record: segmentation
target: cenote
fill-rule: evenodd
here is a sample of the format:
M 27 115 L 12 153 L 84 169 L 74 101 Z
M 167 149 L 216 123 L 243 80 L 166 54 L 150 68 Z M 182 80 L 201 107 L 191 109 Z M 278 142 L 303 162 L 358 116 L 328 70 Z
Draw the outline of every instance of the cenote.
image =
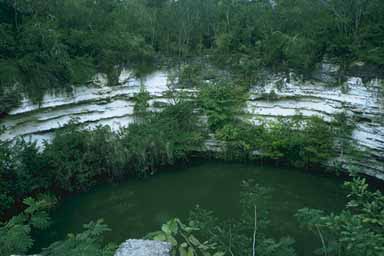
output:
M 189 211 L 197 205 L 213 211 L 221 218 L 225 219 L 238 217 L 240 213 L 239 199 L 242 181 L 252 179 L 259 184 L 272 189 L 271 200 L 262 203 L 262 207 L 268 207 L 271 224 L 270 235 L 276 238 L 288 235 L 296 240 L 296 248 L 299 255 L 312 255 L 313 250 L 319 247 L 319 241 L 317 237 L 300 228 L 294 216 L 298 209 L 306 207 L 322 209 L 331 212 L 341 210 L 346 203 L 345 192 L 342 187 L 343 179 L 338 177 L 286 168 L 246 164 L 203 161 L 188 167 L 172 168 L 172 170 L 154 176 L 145 180 L 131 180 L 117 184 L 110 184 L 98 186 L 89 192 L 69 197 L 62 201 L 52 214 L 53 223 L 49 230 L 40 235 L 37 242 L 37 247 L 45 247 L 54 241 L 64 239 L 67 233 L 75 233 L 81 231 L 82 225 L 93 220 L 103 219 L 113 231 L 106 233 L 106 240 L 118 243 L 130 238 L 141 238 L 146 234 L 160 229 L 161 224 L 174 217 L 184 219 L 188 217 Z

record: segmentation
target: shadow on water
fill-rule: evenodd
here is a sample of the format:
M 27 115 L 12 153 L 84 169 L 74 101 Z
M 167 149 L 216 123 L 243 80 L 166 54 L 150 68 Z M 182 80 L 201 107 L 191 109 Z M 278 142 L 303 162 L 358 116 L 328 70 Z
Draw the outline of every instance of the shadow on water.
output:
M 118 184 L 109 184 L 95 187 L 92 191 L 65 199 L 52 214 L 53 223 L 50 229 L 39 236 L 36 243 L 38 248 L 42 248 L 57 240 L 65 238 L 66 234 L 81 231 L 83 224 L 88 223 L 92 220 L 103 219 L 113 231 L 106 234 L 106 241 L 121 242 L 129 238 L 139 238 L 152 231 L 158 230 L 161 224 L 174 217 L 187 218 L 189 211 L 197 205 L 214 211 L 221 218 L 237 218 L 240 213 L 239 197 L 241 180 L 252 179 L 259 184 L 273 189 L 271 200 L 264 204 L 270 210 L 271 230 L 270 235 L 275 237 L 290 236 L 296 240 L 296 245 L 299 255 L 311 255 L 313 250 L 319 247 L 319 240 L 306 231 L 299 229 L 298 224 L 293 215 L 301 208 L 307 207 L 323 209 L 329 212 L 341 210 L 345 203 L 345 192 L 342 188 L 343 178 L 311 173 L 288 168 L 262 167 L 248 164 L 228 163 L 209 161 L 204 161 L 189 167 L 177 167 L 145 180 L 131 180 Z

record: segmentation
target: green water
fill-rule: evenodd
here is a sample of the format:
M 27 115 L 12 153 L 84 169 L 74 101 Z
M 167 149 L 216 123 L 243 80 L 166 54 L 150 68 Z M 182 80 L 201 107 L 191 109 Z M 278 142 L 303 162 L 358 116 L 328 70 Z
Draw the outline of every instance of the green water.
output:
M 52 215 L 54 225 L 37 240 L 38 246 L 44 247 L 53 241 L 63 239 L 67 233 L 81 231 L 82 224 L 102 218 L 113 231 L 106 234 L 107 241 L 121 242 L 129 238 L 139 238 L 148 233 L 159 229 L 161 224 L 173 217 L 186 218 L 190 210 L 196 205 L 215 211 L 220 218 L 238 217 L 240 212 L 239 206 L 240 186 L 241 180 L 253 179 L 258 183 L 273 189 L 271 200 L 264 204 L 270 209 L 271 235 L 276 237 L 288 235 L 296 239 L 296 247 L 300 256 L 312 255 L 312 250 L 320 245 L 317 238 L 304 230 L 299 229 L 298 224 L 293 216 L 298 209 L 308 207 L 323 209 L 330 212 L 340 210 L 345 203 L 345 193 L 341 186 L 344 181 L 340 178 L 311 174 L 307 172 L 283 168 L 263 167 L 253 165 L 233 164 L 218 162 L 204 162 L 191 167 L 174 170 L 157 175 L 146 180 L 132 180 L 118 184 L 110 184 L 97 187 L 92 191 L 65 199 Z

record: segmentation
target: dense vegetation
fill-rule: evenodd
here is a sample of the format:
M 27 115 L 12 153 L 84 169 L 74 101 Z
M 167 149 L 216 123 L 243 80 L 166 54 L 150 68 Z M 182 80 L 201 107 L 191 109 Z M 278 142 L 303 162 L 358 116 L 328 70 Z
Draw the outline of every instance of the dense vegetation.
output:
M 180 102 L 168 107 L 161 113 L 147 113 L 144 118 L 132 125 L 117 132 L 112 132 L 109 127 L 99 127 L 94 130 L 80 130 L 75 120 L 62 129 L 57 131 L 52 142 L 46 144 L 43 151 L 39 151 L 35 143 L 31 143 L 19 140 L 13 146 L 1 141 L 0 148 L 0 215 L 6 213 L 7 209 L 19 204 L 28 196 L 44 192 L 53 192 L 58 196 L 68 193 L 79 191 L 84 191 L 100 181 L 116 179 L 128 176 L 144 176 L 155 172 L 160 166 L 173 164 L 178 161 L 187 159 L 194 152 L 199 150 L 204 137 L 203 132 L 197 120 L 197 116 L 193 114 L 193 103 Z
M 260 121 L 257 125 L 242 121 L 242 111 L 247 95 L 247 85 L 230 80 L 205 83 L 195 78 L 196 86 L 202 88 L 196 100 L 192 100 L 178 90 L 170 90 L 167 95 L 171 100 L 171 104 L 164 107 L 161 112 L 151 112 L 149 106 L 150 96 L 144 88 L 134 96 L 135 123 L 116 132 L 107 126 L 100 126 L 93 130 L 83 130 L 75 120 L 55 132 L 52 142 L 46 142 L 43 149 L 39 150 L 36 144 L 19 139 L 14 143 L 0 142 L 0 149 L 0 213 L 4 220 L 10 219 L 0 229 L 8 239 L 2 241 L 6 253 L 26 253 L 33 244 L 32 234 L 34 230 L 45 228 L 49 223 L 47 210 L 52 204 L 44 195 L 53 195 L 60 199 L 67 194 L 86 190 L 98 183 L 108 180 L 119 180 L 128 176 L 143 177 L 152 174 L 163 165 L 171 165 L 178 161 L 186 161 L 203 149 L 203 143 L 208 133 L 213 133 L 222 143 L 221 153 L 216 156 L 225 160 L 258 161 L 270 161 L 276 164 L 285 164 L 310 170 L 323 167 L 324 163 L 335 157 L 341 152 L 349 150 L 352 146 L 342 141 L 335 141 L 349 136 L 353 128 L 345 114 L 341 114 L 330 124 L 318 117 L 306 118 L 299 115 L 292 119 L 282 119 L 274 121 Z M 153 234 L 151 238 L 171 241 L 180 255 L 231 255 L 249 253 L 251 242 L 258 244 L 254 249 L 258 255 L 295 255 L 292 239 L 273 240 L 265 235 L 268 226 L 265 211 L 260 209 L 256 238 L 251 237 L 254 208 L 266 192 L 264 188 L 246 183 L 247 187 L 243 197 L 244 213 L 240 221 L 228 223 L 225 229 L 219 228 L 218 220 L 211 213 L 200 209 L 192 214 L 195 221 L 187 226 L 177 219 L 165 224 L 162 232 Z M 43 251 L 43 255 L 65 255 L 70 252 L 74 255 L 112 255 L 115 247 L 111 245 L 104 247 L 100 235 L 109 229 L 100 222 L 86 224 L 84 233 L 68 236 L 67 240 L 56 242 Z M 229 233 L 232 238 L 230 248 L 222 241 Z M 191 233 L 196 233 L 207 241 L 201 242 Z M 367 236 L 372 235 L 372 227 L 366 227 Z M 308 215 L 321 212 L 304 209 Z M 180 243 L 175 243 L 177 237 L 188 240 Z M 331 232 L 335 225 L 325 227 Z M 361 237 L 363 245 L 368 242 Z M 206 116 L 207 120 L 201 119 L 202 114 Z M 373 240 L 374 245 L 382 240 Z M 24 209 L 24 213 L 14 215 Z M 346 221 L 352 221 L 346 217 Z
M 182 58 L 209 54 L 213 62 L 232 67 L 246 75 L 260 67 L 293 68 L 302 73 L 307 72 L 326 55 L 344 65 L 359 60 L 378 65 L 384 65 L 384 20 L 383 16 L 384 4 L 382 0 L 326 0 L 276 0 L 256 0 L 252 1 L 238 0 L 127 0 L 123 1 L 65 0 L 60 1 L 52 0 L 0 0 L 0 113 L 6 112 L 18 104 L 23 92 L 38 102 L 46 90 L 58 89 L 62 91 L 70 91 L 73 84 L 83 84 L 99 71 L 108 74 L 110 84 L 115 84 L 121 67 L 150 61 L 157 56 Z
M 150 95 L 143 89 L 134 97 L 135 123 L 116 132 L 109 127 L 100 126 L 93 130 L 83 130 L 75 120 L 55 132 L 53 140 L 39 149 L 36 144 L 19 139 L 11 143 L 0 140 L 0 221 L 0 255 L 24 254 L 33 246 L 33 233 L 49 226 L 49 209 L 66 194 L 84 191 L 106 180 L 116 181 L 128 177 L 144 177 L 155 173 L 161 166 L 172 165 L 179 161 L 187 161 L 200 152 L 209 132 L 222 142 L 218 157 L 226 160 L 270 162 L 311 170 L 318 169 L 337 156 L 357 151 L 345 138 L 351 135 L 353 127 L 344 113 L 329 123 L 318 117 L 306 118 L 299 115 L 290 119 L 244 121 L 242 110 L 247 98 L 248 86 L 258 78 L 257 70 L 266 68 L 286 71 L 291 70 L 304 75 L 309 74 L 317 63 L 327 58 L 347 69 L 354 62 L 360 61 L 380 67 L 384 67 L 384 1 L 378 0 L 175 0 L 0 0 L 0 117 L 19 104 L 24 95 L 39 103 L 47 91 L 71 93 L 72 86 L 88 83 L 97 72 L 107 73 L 109 85 L 116 85 L 121 69 L 126 66 L 139 68 L 144 63 L 153 63 L 168 59 L 183 61 L 200 57 L 213 66 L 218 66 L 231 79 L 212 79 L 212 74 L 202 73 L 202 65 L 183 65 L 177 78 L 181 86 L 200 88 L 196 101 L 187 99 L 176 91 L 168 91 L 172 104 L 155 113 L 148 110 Z M 243 214 L 240 218 L 222 223 L 211 212 L 198 208 L 192 212 L 188 226 L 176 218 L 166 223 L 160 231 L 149 235 L 154 239 L 170 241 L 174 246 L 174 254 L 185 255 L 246 255 L 285 256 L 296 255 L 291 238 L 273 239 L 266 236 L 268 225 L 267 211 L 258 205 L 268 194 L 268 189 L 246 181 L 242 198 Z M 322 246 L 316 252 L 322 255 L 381 256 L 384 252 L 384 197 L 381 192 L 371 192 L 363 179 L 356 179 L 346 184 L 351 191 L 348 197 L 350 201 L 342 212 L 331 214 L 312 209 L 301 209 L 296 216 L 304 227 L 318 235 Z M 84 232 L 55 243 L 43 251 L 41 255 L 93 255 L 112 256 L 116 246 L 102 243 L 102 234 L 110 229 L 99 221 L 86 224 Z M 267 101 L 275 99 L 272 94 L 266 96 Z
M 216 217 L 214 213 L 198 206 L 190 212 L 190 216 L 188 221 L 188 225 L 182 224 L 179 219 L 172 220 L 164 225 L 161 231 L 150 234 L 149 237 L 158 240 L 171 242 L 174 246 L 175 254 L 182 256 L 186 255 L 207 256 L 241 255 L 290 256 L 296 255 L 294 248 L 293 249 L 294 240 L 288 237 L 282 238 L 277 241 L 267 236 L 269 224 L 267 209 L 260 207 L 260 203 L 271 198 L 269 194 L 270 190 L 251 181 L 243 181 L 243 190 L 241 194 L 241 204 L 242 212 L 238 219 L 234 220 L 223 220 Z
M 382 255 L 384 252 L 384 224 L 383 220 L 384 204 L 384 196 L 382 192 L 378 191 L 374 192 L 370 190 L 366 180 L 362 178 L 355 178 L 350 182 L 346 182 L 345 185 L 349 190 L 348 198 L 349 200 L 344 210 L 336 214 L 334 213 L 328 214 L 321 210 L 311 209 L 306 208 L 298 211 L 297 217 L 304 227 L 310 230 L 318 235 L 321 241 L 321 246 L 317 251 L 324 255 L 349 255 L 353 256 L 364 255 L 369 256 Z
M 109 126 L 100 126 L 93 130 L 81 129 L 75 119 L 63 128 L 56 131 L 51 142 L 45 142 L 43 149 L 39 150 L 36 144 L 19 139 L 15 143 L 0 142 L 0 149 L 0 213 L 6 216 L 13 213 L 8 210 L 19 206 L 24 198 L 46 192 L 52 192 L 57 196 L 85 190 L 100 182 L 107 180 L 118 180 L 127 176 L 143 177 L 154 173 L 160 166 L 171 165 L 179 161 L 185 161 L 204 149 L 203 142 L 209 133 L 213 133 L 222 143 L 220 153 L 216 156 L 225 160 L 257 161 L 261 162 L 268 161 L 292 166 L 309 170 L 323 168 L 327 161 L 338 156 L 340 151 L 348 151 L 352 146 L 347 143 L 337 146 L 336 140 L 342 132 L 346 137 L 352 131 L 344 115 L 330 125 L 318 116 L 306 119 L 299 115 L 290 120 L 284 119 L 253 124 L 241 120 L 241 109 L 245 101 L 246 91 L 243 86 L 234 86 L 229 83 L 214 83 L 203 87 L 196 101 L 185 99 L 183 94 L 172 90 L 168 92 L 173 104 L 164 107 L 161 112 L 151 112 L 148 108 L 149 94 L 143 89 L 134 97 L 136 118 L 134 123 L 114 133 Z M 200 118 L 203 113 L 207 116 L 207 124 Z
M 172 255 L 189 256 L 261 255 L 266 256 L 295 256 L 294 239 L 290 237 L 284 237 L 277 240 L 267 236 L 270 222 L 268 216 L 269 209 L 265 207 L 266 200 L 270 200 L 270 189 L 259 185 L 250 180 L 242 183 L 243 191 L 241 195 L 242 214 L 236 219 L 223 220 L 216 217 L 214 212 L 198 207 L 191 211 L 187 225 L 178 219 L 173 219 L 163 225 L 160 230 L 149 234 L 144 238 L 170 242 L 173 246 Z M 356 178 L 344 184 L 349 190 L 349 201 L 341 212 L 328 214 L 320 210 L 304 208 L 299 210 L 296 215 L 298 220 L 301 225 L 314 233 L 319 239 L 319 248 L 315 250 L 316 255 L 323 255 L 380 256 L 384 251 L 384 226 L 382 216 L 384 209 L 384 195 L 378 191 L 374 192 L 370 190 L 365 180 L 360 178 Z M 32 233 L 37 229 L 46 229 L 51 221 L 47 212 L 56 201 L 51 197 L 41 196 L 36 200 L 29 198 L 25 199 L 24 203 L 27 207 L 23 212 L 0 226 L 0 252 L 4 255 L 9 255 L 13 253 L 26 253 L 33 244 Z M 83 256 L 93 255 L 102 256 L 112 256 L 117 246 L 113 244 L 105 244 L 102 239 L 104 232 L 112 231 L 101 220 L 84 225 L 85 231 L 79 234 L 69 234 L 66 239 L 54 243 L 42 251 L 41 255 L 52 256 L 64 255 Z
M 357 157 L 358 151 L 350 141 L 343 139 L 351 136 L 354 126 L 353 122 L 342 112 L 330 123 L 317 116 L 306 118 L 299 114 L 291 118 L 280 118 L 276 120 L 270 120 L 260 119 L 253 122 L 245 121 L 243 110 L 247 97 L 247 86 L 240 83 L 224 83 L 218 82 L 205 85 L 201 87 L 198 99 L 202 111 L 207 117 L 207 123 L 210 130 L 215 136 L 219 140 L 223 143 L 220 157 L 227 160 L 241 160 L 273 161 L 276 165 L 285 164 L 299 168 L 312 169 L 323 168 L 326 162 L 346 152 Z
M 297 255 L 294 248 L 294 238 L 284 237 L 278 240 L 272 239 L 267 236 L 269 226 L 268 209 L 263 206 L 265 201 L 270 199 L 270 189 L 256 184 L 252 181 L 244 181 L 241 201 L 243 213 L 239 218 L 225 221 L 216 217 L 214 212 L 198 207 L 191 212 L 188 226 L 181 223 L 178 219 L 170 221 L 163 226 L 161 231 L 151 234 L 154 239 L 171 242 L 180 256 L 189 255 L 203 256 L 208 255 L 229 255 L 234 256 L 251 255 L 274 256 L 292 256 Z M 382 214 L 384 210 L 384 195 L 379 191 L 371 192 L 365 179 L 355 177 L 350 182 L 346 182 L 345 186 L 349 191 L 348 197 L 349 201 L 341 212 L 328 214 L 320 210 L 304 208 L 299 210 L 296 215 L 299 222 L 303 227 L 313 231 L 319 239 L 319 248 L 314 250 L 316 255 L 333 256 L 343 255 L 360 256 L 378 256 L 384 254 L 384 228 Z M 190 250 L 194 253 L 187 254 Z
M 1 255 L 9 255 L 27 253 L 29 249 L 33 246 L 34 241 L 31 234 L 38 229 L 46 229 L 50 224 L 50 219 L 47 211 L 54 205 L 55 198 L 44 197 L 37 200 L 32 198 L 28 198 L 23 201 L 27 208 L 23 212 L 9 220 L 8 222 L 0 226 L 0 251 Z M 85 231 L 80 234 L 69 234 L 67 239 L 63 241 L 59 241 L 54 243 L 44 250 L 40 255 L 51 256 L 79 255 L 112 256 L 117 247 L 111 244 L 106 245 L 102 245 L 102 234 L 107 231 L 110 231 L 106 225 L 104 225 L 101 220 L 84 225 Z
M 1 184 L 0 211 L 6 222 L 0 226 L 0 244 L 5 255 L 12 253 L 26 253 L 33 244 L 32 234 L 37 230 L 46 228 L 49 224 L 48 210 L 54 203 L 53 195 L 59 199 L 66 194 L 86 190 L 95 184 L 109 180 L 117 180 L 129 176 L 144 176 L 154 173 L 160 166 L 173 164 L 177 161 L 189 159 L 203 148 L 203 142 L 208 131 L 213 132 L 223 143 L 220 158 L 228 160 L 243 160 L 272 161 L 278 164 L 286 164 L 308 169 L 319 168 L 323 163 L 336 156 L 340 150 L 347 149 L 350 145 L 335 145 L 335 140 L 343 132 L 345 136 L 353 130 L 342 113 L 331 125 L 317 117 L 305 119 L 301 116 L 288 120 L 283 119 L 270 122 L 262 122 L 256 125 L 241 121 L 238 117 L 245 99 L 246 90 L 227 84 L 213 84 L 202 89 L 197 101 L 184 100 L 183 95 L 173 91 L 169 92 L 174 104 L 164 107 L 163 111 L 155 113 L 148 110 L 148 94 L 144 89 L 135 96 L 136 122 L 116 132 L 111 131 L 110 127 L 98 127 L 93 130 L 81 130 L 75 119 L 56 132 L 52 142 L 46 142 L 43 149 L 39 150 L 35 143 L 26 142 L 21 139 L 12 144 L 0 142 L 0 180 Z M 162 231 L 149 235 L 154 239 L 170 241 L 179 255 L 244 255 L 253 250 L 259 255 L 296 255 L 291 238 L 275 240 L 265 235 L 268 225 L 266 209 L 255 209 L 267 194 L 268 190 L 250 182 L 245 182 L 242 201 L 244 212 L 240 220 L 227 222 L 223 227 L 213 213 L 200 209 L 193 211 L 191 221 L 187 226 L 179 220 L 172 220 L 163 226 Z M 320 232 L 322 241 L 322 251 L 328 255 L 335 252 L 349 252 L 357 255 L 370 246 L 376 246 L 367 255 L 378 256 L 382 252 L 381 219 L 383 197 L 380 192 L 369 192 L 364 181 L 356 180 L 348 185 L 352 188 L 351 197 L 356 197 L 340 215 L 325 216 L 321 211 L 305 209 L 299 211 L 298 216 L 302 224 L 312 230 Z M 102 233 L 109 230 L 102 222 L 90 222 L 83 233 L 69 236 L 66 240 L 53 243 L 49 248 L 43 250 L 43 255 L 95 255 L 113 255 L 115 246 L 102 244 Z M 348 241 L 359 241 L 357 248 L 349 246 Z M 202 113 L 207 114 L 207 124 L 199 118 Z M 358 233 L 346 227 L 359 228 Z M 257 220 L 256 231 L 252 224 Z M 230 244 L 224 241 L 230 236 Z

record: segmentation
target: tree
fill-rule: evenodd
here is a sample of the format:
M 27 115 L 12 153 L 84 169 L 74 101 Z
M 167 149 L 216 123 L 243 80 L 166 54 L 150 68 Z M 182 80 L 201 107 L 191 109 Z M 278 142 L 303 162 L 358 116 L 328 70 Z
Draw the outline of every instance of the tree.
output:
M 204 114 L 207 115 L 209 128 L 213 131 L 223 127 L 226 124 L 234 120 L 236 115 L 241 111 L 246 98 L 245 88 L 224 82 L 219 83 L 211 84 L 204 85 L 201 89 L 199 93 L 199 103 L 202 108 Z
M 3 224 L 0 223 L 0 255 L 25 254 L 33 245 L 33 240 L 31 236 L 32 229 L 45 229 L 49 226 L 50 220 L 48 216 L 47 210 L 53 206 L 55 199 L 45 196 L 40 199 L 36 200 L 31 197 L 24 199 L 23 203 L 27 206 L 23 213 L 13 217 L 7 222 Z

